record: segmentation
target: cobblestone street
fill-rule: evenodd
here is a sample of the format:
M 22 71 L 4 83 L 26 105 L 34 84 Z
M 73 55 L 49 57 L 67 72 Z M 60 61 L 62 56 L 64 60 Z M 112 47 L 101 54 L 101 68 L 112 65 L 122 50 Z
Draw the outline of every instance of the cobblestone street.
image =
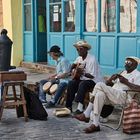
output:
M 14 109 L 5 109 L 4 111 L 3 118 L 0 124 L 0 140 L 86 140 L 135 140 L 139 140 L 140 138 L 140 134 L 130 135 L 129 135 L 122 133 L 121 129 L 118 131 L 111 130 L 110 128 L 105 127 L 101 126 L 101 131 L 96 133 L 90 134 L 85 134 L 82 130 L 86 127 L 90 125 L 76 120 L 71 117 L 67 117 L 59 118 L 54 116 L 53 113 L 53 109 L 48 109 L 47 111 L 49 115 L 47 121 L 41 121 L 29 119 L 28 123 L 24 121 L 24 118 L 16 118 L 16 113 Z
M 130 135 L 124 134 L 120 128 L 119 131 L 115 131 L 109 128 L 101 126 L 101 130 L 102 131 L 91 134 L 85 134 L 83 130 L 86 127 L 90 125 L 90 124 L 82 122 L 80 122 L 70 116 L 68 117 L 63 117 L 59 118 L 55 116 L 54 115 L 53 113 L 54 109 L 47 109 L 48 115 L 48 120 L 46 121 L 41 121 L 29 119 L 27 123 L 26 121 L 25 123 L 24 118 L 17 118 L 16 115 L 15 109 L 4 109 L 4 114 L 3 112 L 2 120 L 0 123 L 0 140 L 140 140 L 140 134 Z M 45 77 L 47 75 L 36 73 L 31 73 L 27 72 L 28 76 L 28 81 L 36 81 L 41 79 Z M 109 124 L 110 123 L 116 125 L 110 118 Z M 117 119 L 118 119 L 118 115 L 114 116 L 111 117 Z

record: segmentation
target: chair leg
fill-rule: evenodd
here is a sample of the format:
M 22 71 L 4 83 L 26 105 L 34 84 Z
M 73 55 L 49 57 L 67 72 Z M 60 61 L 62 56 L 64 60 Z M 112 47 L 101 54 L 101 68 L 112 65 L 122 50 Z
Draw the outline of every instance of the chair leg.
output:
M 8 86 L 4 86 L 2 98 L 0 110 L 0 121 L 2 119 L 3 109 L 4 109 L 4 105 L 6 98 L 6 96 L 8 92 Z
M 20 87 L 21 99 L 23 102 L 23 110 L 26 123 L 28 120 L 28 116 L 27 112 L 26 103 L 23 90 L 23 85 L 20 85 Z
M 17 102 L 17 97 L 16 92 L 15 85 L 12 85 L 12 87 L 14 98 L 15 102 Z M 17 113 L 17 104 L 16 106 L 16 115 Z M 17 116 L 18 116 L 18 115 L 17 114 Z
M 109 125 L 101 123 L 102 126 L 108 127 L 114 130 L 118 130 L 120 127 L 122 122 L 123 114 L 123 108 L 121 114 L 118 125 L 116 126 L 118 127 L 113 127 Z

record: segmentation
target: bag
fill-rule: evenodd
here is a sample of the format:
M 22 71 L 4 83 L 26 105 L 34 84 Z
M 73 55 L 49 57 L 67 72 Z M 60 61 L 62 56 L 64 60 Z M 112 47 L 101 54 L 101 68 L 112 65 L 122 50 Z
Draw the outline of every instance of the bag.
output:
M 27 113 L 29 118 L 31 119 L 38 120 L 47 120 L 48 115 L 41 102 L 39 99 L 37 94 L 36 94 L 32 91 L 24 87 L 24 94 L 26 102 Z M 22 105 L 20 105 L 17 109 L 17 113 L 18 117 L 22 117 L 24 116 L 23 109 Z
M 140 107 L 137 102 L 136 100 L 132 100 L 132 101 L 129 105 L 128 107 L 124 108 L 124 112 L 122 113 L 124 113 L 123 118 L 123 132 L 128 134 L 132 134 L 139 133 L 140 131 Z

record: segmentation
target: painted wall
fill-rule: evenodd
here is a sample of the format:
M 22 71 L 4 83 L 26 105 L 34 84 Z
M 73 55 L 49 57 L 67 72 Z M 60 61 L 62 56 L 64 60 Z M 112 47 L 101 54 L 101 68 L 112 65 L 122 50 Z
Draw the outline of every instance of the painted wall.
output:
M 23 58 L 22 39 L 22 0 L 4 0 L 2 1 L 3 7 L 3 22 L 4 28 L 8 30 L 8 35 L 13 42 L 12 51 L 11 61 L 11 65 L 14 65 L 19 66 L 19 65 Z

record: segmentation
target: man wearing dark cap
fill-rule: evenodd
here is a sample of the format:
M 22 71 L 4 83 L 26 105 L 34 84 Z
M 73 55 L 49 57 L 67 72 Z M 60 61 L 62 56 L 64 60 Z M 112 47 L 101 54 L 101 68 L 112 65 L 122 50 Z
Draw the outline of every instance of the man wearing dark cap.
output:
M 88 127 L 84 129 L 85 133 L 92 133 L 98 131 L 100 131 L 99 120 L 104 105 L 107 105 L 112 104 L 110 105 L 130 103 L 132 100 L 135 94 L 134 92 L 132 93 L 131 91 L 128 95 L 126 92 L 126 90 L 131 90 L 140 91 L 140 73 L 137 69 L 138 64 L 140 64 L 140 60 L 138 57 L 130 56 L 131 57 L 127 57 L 125 61 L 125 70 L 123 71 L 119 74 L 115 74 L 110 77 L 106 82 L 106 84 L 101 82 L 100 82 L 96 84 L 92 93 L 92 94 L 94 97 L 94 102 L 90 102 L 85 112 L 82 114 L 75 116 L 76 119 L 87 122 L 89 121 L 90 113 L 93 109 L 93 119 L 92 124 Z
M 58 83 L 58 88 L 55 93 L 54 95 L 55 95 L 53 99 L 49 102 L 47 103 L 46 107 L 51 107 L 55 106 L 56 102 L 57 103 L 63 92 L 66 89 L 67 85 L 67 84 L 69 80 L 68 76 L 71 68 L 70 62 L 64 57 L 62 52 L 61 52 L 59 47 L 56 45 L 55 45 L 51 47 L 48 53 L 49 53 L 49 54 L 52 58 L 54 60 L 57 62 L 56 71 L 56 73 L 52 75 L 47 79 L 43 80 L 40 81 L 39 88 L 39 99 L 40 99 L 42 103 L 46 102 L 46 94 L 43 90 L 43 86 L 46 82 L 51 81 L 52 81 L 54 85 L 54 83 Z
M 66 107 L 72 110 L 72 103 L 75 97 L 75 101 L 78 103 L 77 110 L 73 113 L 75 114 L 79 114 L 83 112 L 84 101 L 85 95 L 87 92 L 92 91 L 96 83 L 97 82 L 102 81 L 102 77 L 101 77 L 98 63 L 96 60 L 95 56 L 88 53 L 88 52 L 91 48 L 91 47 L 86 41 L 82 40 L 81 40 L 74 44 L 75 49 L 76 48 L 79 55 L 72 66 L 72 68 L 70 68 L 76 72 L 73 73 L 75 73 L 73 78 L 68 84 L 67 92 Z M 74 76 L 77 75 L 79 76 Z M 76 98 L 75 96 L 76 93 Z

